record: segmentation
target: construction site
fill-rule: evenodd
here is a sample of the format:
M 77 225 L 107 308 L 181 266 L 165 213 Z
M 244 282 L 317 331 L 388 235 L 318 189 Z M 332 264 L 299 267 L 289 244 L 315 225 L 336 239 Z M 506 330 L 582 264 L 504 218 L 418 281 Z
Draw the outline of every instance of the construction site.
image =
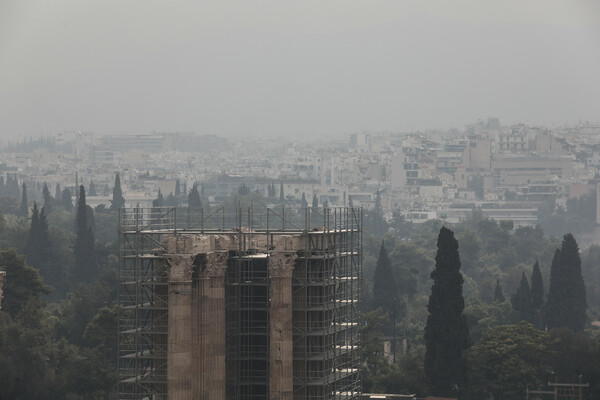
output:
M 359 399 L 361 391 L 359 337 L 361 302 L 362 209 L 358 208 L 237 209 L 146 208 L 121 209 L 119 219 L 120 255 L 119 288 L 119 399 L 223 399 L 320 399 Z

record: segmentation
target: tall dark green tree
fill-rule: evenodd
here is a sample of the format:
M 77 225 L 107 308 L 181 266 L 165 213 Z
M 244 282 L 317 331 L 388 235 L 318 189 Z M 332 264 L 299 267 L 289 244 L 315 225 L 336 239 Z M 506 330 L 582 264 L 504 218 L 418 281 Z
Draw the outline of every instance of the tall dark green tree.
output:
M 399 294 L 398 289 L 393 272 L 391 263 L 383 241 L 382 242 L 374 273 L 373 284 L 373 292 L 374 304 L 376 308 L 381 307 L 383 311 L 394 316 L 397 310 L 395 308 L 396 302 L 395 300 Z
M 27 260 L 29 264 L 39 268 L 39 260 L 38 253 L 41 233 L 39 217 L 39 210 L 35 201 L 34 200 L 30 221 L 30 227 L 26 244 L 25 248 L 25 252 L 27 256 Z
M 61 197 L 61 204 L 64 209 L 69 212 L 73 210 L 72 195 L 71 191 L 69 188 L 65 188 L 62 192 Z
M 519 287 L 518 288 L 516 293 L 511 297 L 511 301 L 513 308 L 519 313 L 519 317 L 521 321 L 532 322 L 532 316 L 531 293 L 529 284 L 524 272 L 523 272 Z
M 28 216 L 28 207 L 27 192 L 27 188 L 25 183 L 23 181 L 22 187 L 21 200 L 19 212 L 21 216 L 26 217 Z
M 461 265 L 457 242 L 452 231 L 443 226 L 438 236 L 435 268 L 430 275 L 433 280 L 428 306 L 428 316 L 424 334 L 426 348 L 424 366 L 426 380 L 432 395 L 444 397 L 454 397 L 466 388 L 466 369 L 464 353 L 469 346 L 469 330 L 467 320 L 464 314 L 464 299 L 462 293 L 463 277 L 460 271 Z
M 285 200 L 284 190 L 284 186 L 282 181 L 280 184 L 279 198 L 281 202 Z
M 86 204 L 86 198 L 84 186 L 80 185 L 79 190 L 76 219 L 76 236 L 74 248 L 75 266 L 74 277 L 80 282 L 90 282 L 97 274 L 95 247 L 95 238 L 94 231 L 88 219 L 88 208 Z
M 175 196 L 177 197 L 181 195 L 181 191 L 180 180 L 178 179 L 176 179 L 175 188 Z
M 160 189 L 159 190 L 159 191 L 156 199 L 152 201 L 153 207 L 161 207 L 165 205 L 165 201 Z
M 544 300 L 544 292 L 542 275 L 540 269 L 537 259 L 534 265 L 531 278 L 531 303 L 533 309 L 541 310 L 543 306 Z
M 503 293 L 500 283 L 498 278 L 497 280 L 494 292 L 494 302 L 503 302 L 505 301 L 505 297 Z
M 544 315 L 547 329 L 565 327 L 575 331 L 583 331 L 586 321 L 586 310 L 587 306 L 585 286 L 581 271 L 581 261 L 578 246 L 573 235 L 569 233 L 563 236 L 561 248 L 556 250 L 551 266 L 550 285 Z
M 115 176 L 115 179 L 111 204 L 111 211 L 117 211 L 121 208 L 125 206 L 125 200 L 122 193 L 120 178 L 118 172 Z
M 58 182 L 55 187 L 55 199 L 60 199 L 61 197 L 61 193 L 62 193 L 60 184 Z
M 198 208 L 203 206 L 200 198 L 200 194 L 198 190 L 197 183 L 194 183 L 188 195 L 188 207 Z
M 317 194 L 313 194 L 312 204 L 312 208 L 318 208 L 319 204 L 318 206 L 318 199 L 316 195 Z
M 90 180 L 90 184 L 88 190 L 88 196 L 97 196 L 97 192 L 96 187 L 93 181 L 94 180 Z
M 308 207 L 308 201 L 307 203 L 305 192 L 302 193 L 301 203 L 301 207 L 304 208 Z
M 47 212 L 51 211 L 53 204 L 53 200 L 52 196 L 51 196 L 47 185 L 45 181 L 44 183 L 43 190 L 42 189 L 44 203 L 43 206 Z

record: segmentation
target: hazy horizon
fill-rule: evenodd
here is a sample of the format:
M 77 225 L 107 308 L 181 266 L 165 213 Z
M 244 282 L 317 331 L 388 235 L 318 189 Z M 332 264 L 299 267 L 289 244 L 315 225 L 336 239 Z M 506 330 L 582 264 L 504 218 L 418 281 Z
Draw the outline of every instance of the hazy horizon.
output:
M 487 117 L 498 117 L 503 124 L 522 123 L 558 126 L 583 120 L 600 122 L 600 3 L 592 1 L 509 1 L 496 4 L 470 1 L 446 2 L 393 1 L 356 3 L 342 1 L 238 2 L 207 4 L 185 1 L 164 3 L 157 1 L 102 2 L 11 0 L 0 3 L 0 140 L 79 130 L 105 134 L 124 132 L 185 131 L 223 136 L 316 137 L 363 131 L 402 131 L 457 128 Z

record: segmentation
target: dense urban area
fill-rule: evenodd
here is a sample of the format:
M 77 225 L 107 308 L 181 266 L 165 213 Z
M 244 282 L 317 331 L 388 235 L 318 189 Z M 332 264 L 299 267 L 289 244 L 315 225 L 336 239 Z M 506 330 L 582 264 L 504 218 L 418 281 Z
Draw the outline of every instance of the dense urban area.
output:
M 223 207 L 231 209 L 311 209 L 324 214 L 323 210 L 350 207 L 362 209 L 362 302 L 360 346 L 362 392 L 475 399 L 524 399 L 528 390 L 572 392 L 586 399 L 600 399 L 600 198 L 600 125 L 585 122 L 559 127 L 504 125 L 496 118 L 488 119 L 447 131 L 353 133 L 341 140 L 233 139 L 183 132 L 102 135 L 84 132 L 65 132 L 6 143 L 0 157 L 0 270 L 4 270 L 0 317 L 0 399 L 113 399 L 118 397 L 119 239 L 119 212 L 125 208 L 178 207 L 213 210 Z

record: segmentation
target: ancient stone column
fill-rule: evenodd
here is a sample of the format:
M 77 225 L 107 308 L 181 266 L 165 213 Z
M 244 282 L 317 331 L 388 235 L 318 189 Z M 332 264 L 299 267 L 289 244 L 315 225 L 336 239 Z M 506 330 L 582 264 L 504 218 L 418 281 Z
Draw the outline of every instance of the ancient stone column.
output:
M 191 331 L 192 269 L 192 257 L 188 255 L 173 255 L 168 257 L 168 262 L 170 266 L 168 274 L 168 338 L 167 371 L 167 391 L 169 400 L 183 400 L 192 398 L 192 374 Z
M 278 251 L 271 254 L 269 258 L 270 286 L 270 302 L 269 323 L 270 327 L 269 368 L 269 400 L 293 400 L 293 344 L 292 321 L 292 274 L 297 254 L 291 251 Z
M 225 300 L 225 276 L 227 265 L 228 251 L 215 251 L 206 253 L 206 261 L 203 273 L 201 320 L 200 352 L 202 353 L 202 370 L 200 374 L 202 381 L 202 397 L 193 397 L 202 399 L 225 400 L 226 392 L 226 366 L 225 362 L 226 350 L 226 323 Z

